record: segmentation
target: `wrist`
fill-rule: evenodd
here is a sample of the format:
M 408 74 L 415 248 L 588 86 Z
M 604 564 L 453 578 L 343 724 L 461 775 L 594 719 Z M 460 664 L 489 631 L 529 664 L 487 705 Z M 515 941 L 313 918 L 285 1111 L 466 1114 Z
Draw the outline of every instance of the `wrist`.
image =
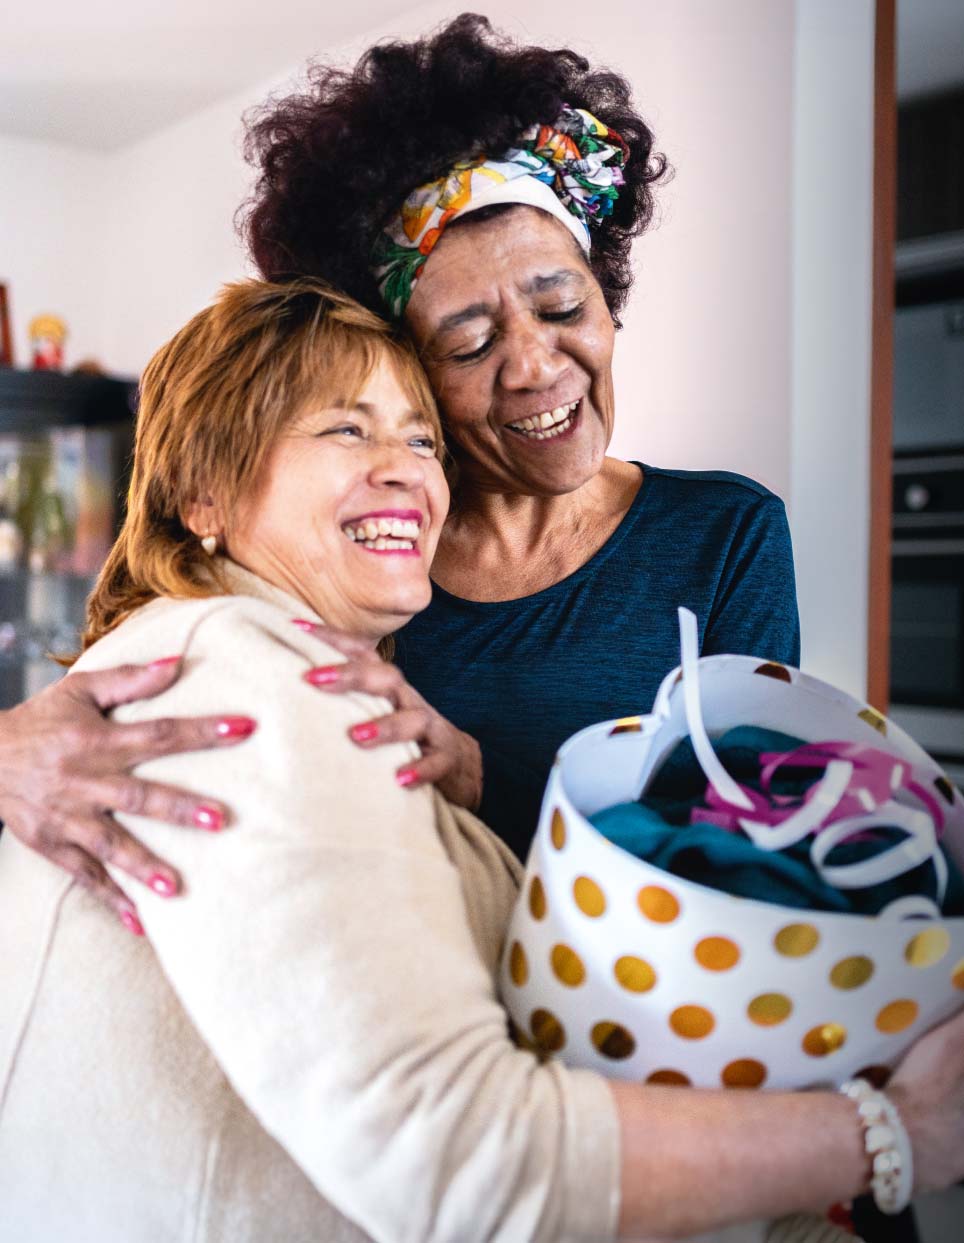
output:
M 879 1210 L 890 1217 L 899 1214 L 909 1205 L 914 1189 L 914 1167 L 912 1143 L 896 1099 L 876 1089 L 866 1079 L 856 1078 L 842 1085 L 840 1091 L 854 1106 L 867 1160 L 867 1188 Z

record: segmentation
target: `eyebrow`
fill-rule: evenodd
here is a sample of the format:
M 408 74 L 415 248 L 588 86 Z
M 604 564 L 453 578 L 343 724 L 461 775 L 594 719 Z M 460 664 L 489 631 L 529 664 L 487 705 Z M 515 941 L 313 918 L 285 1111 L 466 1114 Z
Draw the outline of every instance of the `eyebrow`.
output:
M 369 417 L 377 417 L 378 410 L 372 403 L 361 401 L 350 403 L 342 399 L 333 403 L 332 408 L 347 411 L 356 411 Z M 422 411 L 412 409 L 406 413 L 401 423 L 406 426 L 415 424 L 432 427 L 432 423 L 428 416 Z
M 550 273 L 537 275 L 521 286 L 522 292 L 528 295 L 548 292 L 566 285 L 584 283 L 582 274 L 572 269 L 564 268 Z M 482 302 L 476 302 L 446 316 L 438 324 L 432 337 L 436 337 L 473 319 L 484 317 L 494 318 L 495 312 L 491 304 Z

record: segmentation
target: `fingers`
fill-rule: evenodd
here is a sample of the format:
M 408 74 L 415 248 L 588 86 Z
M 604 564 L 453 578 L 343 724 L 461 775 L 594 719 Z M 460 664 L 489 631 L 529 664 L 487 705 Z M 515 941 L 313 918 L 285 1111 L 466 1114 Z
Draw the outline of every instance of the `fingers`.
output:
M 438 785 L 451 773 L 453 765 L 453 756 L 450 752 L 434 751 L 425 755 L 417 761 L 408 764 L 396 773 L 396 780 L 400 786 L 413 789 L 427 784 Z
M 129 931 L 136 935 L 144 935 L 144 930 L 137 915 L 135 906 L 111 878 L 102 863 L 80 847 L 72 844 L 68 844 L 56 848 L 48 857 L 70 874 L 79 884 L 113 913 Z
M 356 691 L 384 698 L 395 706 L 417 706 L 424 702 L 407 683 L 403 675 L 394 665 L 370 657 L 349 659 L 345 664 L 321 666 L 309 670 L 303 677 L 312 685 L 322 690 L 339 692 Z
M 166 718 L 115 727 L 114 743 L 119 760 L 119 767 L 131 768 L 146 760 L 172 754 L 237 744 L 252 735 L 258 724 L 250 717 L 234 716 L 192 718 Z
M 162 897 L 175 897 L 183 888 L 178 871 L 143 844 L 110 815 L 106 814 L 78 821 L 73 825 L 74 843 L 93 859 L 104 865 L 111 864 Z
M 99 779 L 85 786 L 85 797 L 91 805 L 105 808 L 108 812 L 121 812 L 157 820 L 174 826 L 219 831 L 229 823 L 229 810 L 216 800 L 203 798 L 192 792 L 132 777 L 122 776 Z
M 167 656 L 146 665 L 126 665 L 103 671 L 75 674 L 63 681 L 64 693 L 77 698 L 85 698 L 104 713 L 121 704 L 157 695 L 175 682 L 181 671 L 181 657 Z
M 395 742 L 412 741 L 426 743 L 430 742 L 430 735 L 434 714 L 426 707 L 399 709 L 397 712 L 352 727 L 349 731 L 350 738 L 360 746 L 369 747 Z
M 372 649 L 371 642 L 363 640 L 356 635 L 319 623 L 313 623 L 304 619 L 295 619 L 293 624 L 304 631 L 324 641 L 347 657 L 369 657 L 379 659 Z

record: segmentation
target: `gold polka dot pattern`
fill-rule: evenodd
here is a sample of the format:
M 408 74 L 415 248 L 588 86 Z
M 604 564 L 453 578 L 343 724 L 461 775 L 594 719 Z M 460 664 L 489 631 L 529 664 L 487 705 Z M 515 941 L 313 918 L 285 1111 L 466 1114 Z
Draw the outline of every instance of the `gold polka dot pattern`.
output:
M 547 904 L 545 891 L 542 881 L 538 876 L 534 876 L 530 884 L 529 895 L 529 908 L 533 918 L 540 921 L 545 917 L 547 910 Z
M 802 1045 L 804 1052 L 813 1057 L 825 1057 L 837 1051 L 846 1043 L 847 1031 L 842 1025 L 835 1023 L 825 1023 L 810 1029 L 803 1038 Z
M 871 707 L 868 707 L 858 713 L 858 717 L 874 729 L 883 736 L 887 737 L 887 723 L 885 718 L 881 714 Z
M 640 910 L 644 916 L 653 922 L 660 923 L 672 923 L 680 914 L 680 904 L 677 898 L 669 891 L 659 886 L 646 886 L 638 893 L 637 902 Z
M 964 959 L 961 959 L 954 968 L 951 977 L 953 986 L 957 989 L 964 990 Z
M 754 671 L 755 674 L 769 677 L 776 680 L 788 683 L 792 683 L 792 678 L 788 669 L 781 665 L 774 662 L 769 662 L 757 667 Z
M 553 947 L 550 956 L 551 967 L 554 974 L 559 981 L 568 987 L 574 988 L 580 986 L 586 978 L 586 972 L 584 964 L 578 954 L 571 948 L 564 944 L 558 944 Z
M 614 965 L 614 975 L 619 984 L 628 991 L 636 993 L 644 993 L 653 988 L 656 982 L 656 973 L 650 964 L 639 957 L 628 955 L 619 958 Z
M 877 1015 L 875 1025 L 880 1032 L 887 1034 L 894 1034 L 902 1032 L 912 1025 L 918 1016 L 919 1008 L 917 1003 L 910 999 L 901 999 L 892 1002 L 882 1008 Z
M 857 955 L 843 959 L 834 966 L 830 973 L 830 982 L 836 988 L 843 990 L 850 990 L 860 987 L 868 981 L 874 973 L 874 964 L 867 956 Z
M 931 927 L 915 935 L 907 944 L 904 954 L 906 961 L 913 967 L 926 968 L 934 965 L 946 955 L 950 947 L 950 935 L 944 927 Z
M 699 1005 L 684 1005 L 677 1008 L 671 1013 L 669 1021 L 671 1029 L 681 1037 L 687 1039 L 702 1039 L 709 1035 L 715 1027 L 715 1018 L 709 1010 Z
M 514 984 L 518 987 L 522 987 L 527 983 L 529 976 L 529 968 L 525 952 L 520 942 L 515 941 L 510 949 L 509 966 L 510 976 Z
M 729 1063 L 721 1073 L 721 1081 L 726 1088 L 735 1088 L 752 1089 L 759 1088 L 765 1081 L 767 1077 L 767 1069 L 762 1063 L 754 1059 L 738 1059 Z
M 654 1071 L 646 1079 L 646 1084 L 689 1087 L 692 1081 L 684 1074 L 676 1070 L 667 1068 Z
M 556 1016 L 546 1009 L 536 1009 L 530 1017 L 530 1028 L 534 1042 L 539 1050 L 552 1053 L 560 1051 L 566 1045 L 566 1034 L 563 1026 Z
M 573 894 L 576 904 L 583 913 L 592 918 L 598 918 L 606 911 L 606 898 L 600 886 L 591 878 L 584 876 L 580 876 L 573 882 Z
M 595 1047 L 603 1056 L 613 1060 L 622 1060 L 631 1056 L 635 1050 L 635 1040 L 629 1031 L 620 1024 L 610 1021 L 604 1021 L 595 1024 L 591 1032 L 591 1038 Z
M 760 1026 L 767 1027 L 775 1026 L 785 1021 L 793 1011 L 793 1004 L 789 997 L 779 993 L 765 993 L 757 996 L 748 1004 L 747 1013 L 751 1021 Z
M 550 837 L 553 845 L 557 850 L 562 850 L 566 843 L 567 837 L 566 824 L 561 812 L 557 807 L 552 814 Z
M 820 939 L 818 931 L 813 925 L 804 923 L 786 925 L 777 932 L 774 938 L 774 945 L 778 953 L 787 957 L 802 957 L 811 953 L 816 947 Z
M 711 936 L 703 939 L 696 945 L 694 953 L 697 962 L 706 969 L 717 972 L 730 970 L 737 964 L 741 956 L 739 947 L 729 938 L 721 936 Z

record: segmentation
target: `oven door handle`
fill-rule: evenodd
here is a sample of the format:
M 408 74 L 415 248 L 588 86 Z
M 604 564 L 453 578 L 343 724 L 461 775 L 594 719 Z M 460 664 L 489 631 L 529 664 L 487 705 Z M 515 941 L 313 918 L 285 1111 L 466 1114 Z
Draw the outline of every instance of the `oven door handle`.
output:
M 957 556 L 964 555 L 964 538 L 944 540 L 932 539 L 912 539 L 892 541 L 892 556 L 896 557 L 917 556 Z

